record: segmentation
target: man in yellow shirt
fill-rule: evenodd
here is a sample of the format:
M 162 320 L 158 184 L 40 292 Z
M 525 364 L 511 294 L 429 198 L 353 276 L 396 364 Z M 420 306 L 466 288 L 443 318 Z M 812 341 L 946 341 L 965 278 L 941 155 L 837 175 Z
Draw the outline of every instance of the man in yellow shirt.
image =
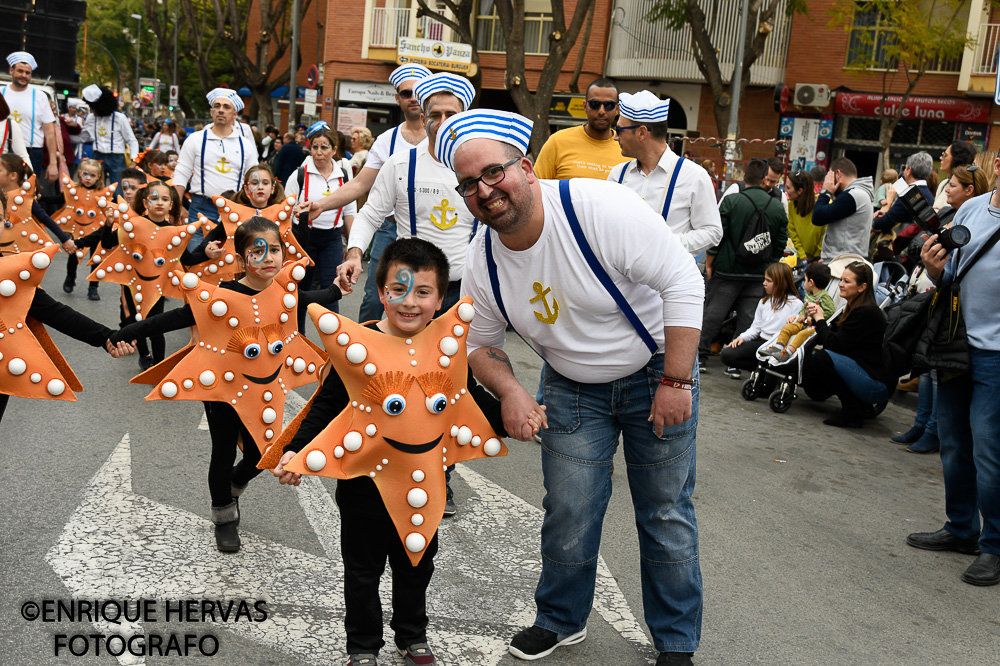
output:
M 611 168 L 625 161 L 619 145 L 614 139 L 614 125 L 618 110 L 618 85 L 609 78 L 599 78 L 589 85 L 586 92 L 585 110 L 587 115 L 587 124 L 561 130 L 550 136 L 540 151 L 534 166 L 535 174 L 542 179 L 563 179 L 582 177 L 606 180 Z

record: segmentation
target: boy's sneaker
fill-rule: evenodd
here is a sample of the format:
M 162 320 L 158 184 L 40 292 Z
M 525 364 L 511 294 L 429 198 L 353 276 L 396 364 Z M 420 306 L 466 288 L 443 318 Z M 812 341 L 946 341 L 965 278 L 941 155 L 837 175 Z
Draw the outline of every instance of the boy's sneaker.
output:
M 780 345 L 774 345 L 768 347 L 761 352 L 761 356 L 765 357 L 769 356 L 774 357 L 778 357 L 783 351 L 784 347 Z
M 347 666 L 378 666 L 376 656 L 375 654 L 367 653 L 360 654 L 353 654 L 349 655 L 349 661 L 347 662 Z
M 513 656 L 523 660 L 535 660 L 549 655 L 558 647 L 572 645 L 583 641 L 586 637 L 586 628 L 573 634 L 560 634 L 534 625 L 518 632 L 510 642 L 509 651 Z
M 733 379 L 737 380 L 741 379 L 741 370 L 738 368 L 730 366 L 725 370 L 724 374 L 729 377 Z
M 404 658 L 406 666 L 425 666 L 436 663 L 434 654 L 426 643 L 417 643 L 404 648 L 397 647 L 397 649 Z

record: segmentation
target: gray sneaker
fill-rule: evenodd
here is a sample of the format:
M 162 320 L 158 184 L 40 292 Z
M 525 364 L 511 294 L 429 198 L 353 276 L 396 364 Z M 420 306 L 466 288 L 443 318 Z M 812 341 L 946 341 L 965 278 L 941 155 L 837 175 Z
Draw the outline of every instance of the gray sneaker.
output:
M 349 660 L 346 666 L 378 666 L 376 656 L 375 654 L 367 653 L 362 653 L 360 654 L 353 654 L 349 655 Z
M 454 516 L 457 512 L 457 507 L 453 499 L 449 497 L 446 500 L 446 504 L 443 513 L 443 517 L 449 517 Z
M 779 345 L 774 345 L 768 347 L 760 352 L 761 356 L 766 357 L 776 357 L 780 356 L 784 348 L 783 346 Z
M 398 652 L 403 656 L 407 666 L 428 666 L 436 663 L 434 654 L 426 643 L 416 643 L 404 648 L 397 647 Z

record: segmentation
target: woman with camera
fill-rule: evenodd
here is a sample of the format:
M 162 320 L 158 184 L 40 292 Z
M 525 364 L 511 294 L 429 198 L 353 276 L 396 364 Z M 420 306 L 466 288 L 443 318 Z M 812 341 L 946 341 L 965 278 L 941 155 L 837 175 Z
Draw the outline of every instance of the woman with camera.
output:
M 907 543 L 916 548 L 979 555 L 961 576 L 967 584 L 984 586 L 1000 584 L 1000 399 L 1000 310 L 997 306 L 995 277 L 1000 271 L 1000 193 L 995 191 L 966 201 L 954 219 L 954 224 L 968 228 L 970 240 L 965 246 L 949 252 L 933 234 L 923 246 L 921 257 L 929 275 L 943 285 L 950 284 L 959 276 L 961 287 L 961 311 L 965 323 L 968 346 L 968 370 L 955 377 L 940 376 L 937 411 L 945 485 L 947 523 L 938 532 L 909 534 Z M 994 174 L 1000 173 L 1000 158 L 993 162 Z

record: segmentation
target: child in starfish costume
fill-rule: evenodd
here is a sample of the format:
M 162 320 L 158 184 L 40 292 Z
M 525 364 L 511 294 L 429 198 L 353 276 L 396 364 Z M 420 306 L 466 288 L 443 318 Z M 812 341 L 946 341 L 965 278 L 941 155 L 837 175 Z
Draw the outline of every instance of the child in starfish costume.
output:
M 448 259 L 434 244 L 413 237 L 393 242 L 384 252 L 375 275 L 387 318 L 362 326 L 315 306 L 309 308 L 336 370 L 328 375 L 309 403 L 258 465 L 266 468 L 281 460 L 273 472 L 282 483 L 298 484 L 302 473 L 338 478 L 336 500 L 340 511 L 346 611 L 347 651 L 353 664 L 373 664 L 384 642 L 379 583 L 387 558 L 392 570 L 392 622 L 395 646 L 410 665 L 435 663 L 427 641 L 426 591 L 434 569 L 433 559 L 438 547 L 437 531 L 445 504 L 444 468 L 451 462 L 504 455 L 507 450 L 498 437 L 505 435 L 499 402 L 475 381 L 465 361 L 464 339 L 474 310 L 468 299 L 432 322 L 448 284 Z
M 11 153 L 0 154 L 0 190 L 9 195 L 8 223 L 0 231 L 0 251 L 9 253 L 35 250 L 45 246 L 50 241 L 39 223 L 49 229 L 58 239 L 64 251 L 75 252 L 76 248 L 72 239 L 44 210 L 35 198 L 35 177 L 30 167 L 18 155 Z
M 0 422 L 10 396 L 75 401 L 75 392 L 82 391 L 82 385 L 53 342 L 43 324 L 90 345 L 103 348 L 115 357 L 130 353 L 135 349 L 124 343 L 113 345 L 109 340 L 113 331 L 53 299 L 38 286 L 58 249 L 51 241 L 46 247 L 35 251 L 0 256 Z M 5 216 L 6 198 L 0 190 L 0 219 Z
M 83 258 L 85 248 L 90 248 L 92 257 L 100 240 L 100 234 L 91 233 L 100 230 L 105 218 L 104 210 L 113 200 L 111 196 L 115 188 L 115 184 L 105 187 L 103 167 L 99 161 L 92 159 L 83 159 L 80 164 L 75 181 L 70 179 L 66 173 L 61 175 L 65 205 L 53 215 L 56 220 L 74 240 L 78 251 L 69 254 L 67 261 L 67 271 L 62 290 L 71 294 L 75 286 L 79 260 Z M 88 300 L 100 300 L 96 283 L 91 283 L 88 288 Z
M 184 273 L 178 282 L 188 303 L 183 307 L 125 326 L 113 339 L 131 341 L 141 336 L 197 326 L 191 344 L 131 381 L 157 385 L 146 400 L 203 400 L 213 447 L 208 476 L 217 549 L 224 552 L 237 552 L 241 545 L 237 529 L 240 518 L 238 499 L 249 482 L 261 472 L 256 467 L 262 451 L 276 440 L 283 422 L 285 395 L 292 388 L 316 381 L 326 355 L 295 329 L 295 309 L 302 304 L 331 302 L 342 298 L 338 286 L 316 291 L 298 291 L 296 283 L 304 276 L 303 260 L 283 265 L 284 255 L 275 223 L 256 216 L 236 230 L 235 249 L 246 272 L 241 278 L 215 285 L 199 280 L 194 273 Z M 242 442 L 243 459 L 234 467 L 238 443 Z

